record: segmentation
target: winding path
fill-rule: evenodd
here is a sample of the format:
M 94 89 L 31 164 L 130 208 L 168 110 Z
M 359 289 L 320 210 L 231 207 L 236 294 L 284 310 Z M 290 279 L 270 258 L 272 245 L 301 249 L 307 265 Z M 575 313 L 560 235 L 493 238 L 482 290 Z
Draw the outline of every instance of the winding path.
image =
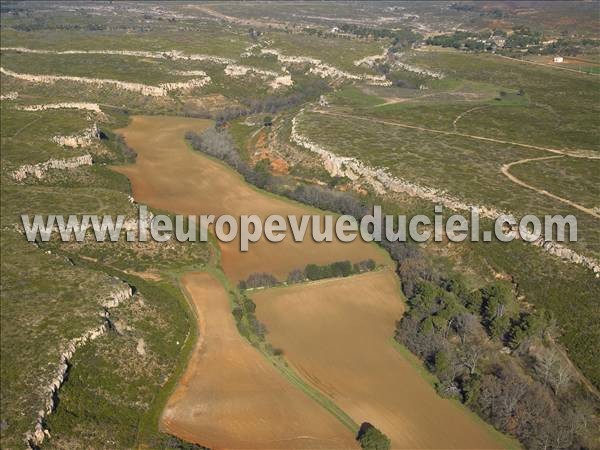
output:
M 311 111 L 326 115 L 335 116 L 378 123 L 410 129 L 444 135 L 464 137 L 466 138 L 509 145 L 517 146 L 525 148 L 550 152 L 555 154 L 577 158 L 592 159 L 600 159 L 600 156 L 592 155 L 593 150 L 584 149 L 571 151 L 516 142 L 481 136 L 462 133 L 454 131 L 448 131 L 433 129 L 421 126 L 413 125 L 370 117 L 357 116 L 350 114 L 336 112 L 332 112 L 319 109 L 315 109 Z
M 516 161 L 503 165 L 500 170 L 502 174 L 508 178 L 511 182 L 568 205 L 596 218 L 600 218 L 600 214 L 591 209 L 564 198 L 551 193 L 543 189 L 540 189 L 528 184 L 511 174 L 509 170 L 512 166 L 529 162 L 566 157 L 581 158 L 595 160 L 599 160 L 600 156 L 593 156 L 588 154 L 592 150 L 578 150 L 582 153 L 576 153 L 548 147 L 544 147 L 527 144 L 468 134 L 457 132 L 439 130 L 369 117 L 364 117 L 316 109 L 312 112 L 328 115 L 368 121 L 410 129 L 439 134 L 464 137 L 468 138 L 522 147 L 525 148 L 545 151 L 556 154 L 556 156 L 552 156 L 533 158 L 528 158 Z M 473 108 L 464 112 L 456 118 L 453 124 L 455 126 L 458 119 L 463 115 L 477 108 Z
M 566 204 L 583 212 L 596 218 L 600 218 L 600 214 L 591 209 L 578 204 L 572 201 L 556 195 L 542 189 L 540 189 L 528 184 L 511 174 L 510 175 L 509 169 L 513 166 L 530 162 L 561 158 L 565 157 L 561 155 L 553 156 L 534 158 L 529 158 L 516 161 L 503 165 L 501 168 L 501 173 L 514 183 L 526 188 L 534 191 L 537 193 L 548 197 Z
M 454 119 L 453 123 L 453 127 L 456 132 L 457 130 L 457 125 L 458 121 L 464 117 L 466 115 L 472 112 L 482 109 L 488 108 L 490 106 L 488 105 L 482 105 L 484 106 L 479 106 L 471 108 L 461 113 Z

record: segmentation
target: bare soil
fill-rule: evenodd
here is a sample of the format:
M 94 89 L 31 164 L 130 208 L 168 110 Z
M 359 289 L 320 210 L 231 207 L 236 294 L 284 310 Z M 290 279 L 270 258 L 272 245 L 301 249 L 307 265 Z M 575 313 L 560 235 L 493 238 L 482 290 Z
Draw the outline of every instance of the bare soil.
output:
M 244 214 L 256 214 L 263 219 L 272 214 L 300 216 L 306 214 L 323 214 L 318 211 L 284 200 L 252 188 L 236 173 L 201 153 L 192 151 L 187 145 L 183 137 L 186 131 L 201 131 L 212 125 L 211 121 L 198 119 L 156 116 L 152 117 L 135 116 L 127 128 L 120 130 L 129 146 L 138 154 L 135 165 L 116 167 L 115 170 L 128 176 L 131 181 L 134 197 L 138 202 L 173 213 L 186 214 L 213 214 L 217 216 L 228 214 L 238 217 Z M 241 252 L 238 239 L 228 243 L 220 243 L 222 267 L 229 278 L 235 281 L 247 278 L 252 272 L 268 272 L 283 280 L 292 269 L 301 268 L 310 263 L 324 264 L 346 259 L 355 262 L 369 258 L 383 264 L 390 264 L 386 254 L 375 246 L 358 240 L 351 244 L 338 241 L 318 243 L 306 238 L 303 242 L 295 242 L 288 229 L 288 235 L 281 243 L 272 243 L 264 239 L 250 245 L 249 252 Z
M 206 273 L 189 273 L 182 278 L 182 285 L 196 311 L 200 337 L 187 368 L 174 393 L 169 400 L 162 417 L 162 427 L 165 431 L 185 439 L 215 449 L 339 449 L 358 448 L 352 432 L 343 426 L 336 418 L 283 378 L 237 331 L 226 291 L 214 277 Z
M 485 425 L 478 422 L 471 413 L 457 403 L 440 397 L 411 364 L 392 344 L 393 330 L 404 309 L 398 280 L 392 271 L 385 270 L 341 279 L 333 279 L 290 287 L 265 290 L 253 294 L 259 320 L 266 325 L 268 332 L 267 338 L 272 345 L 283 350 L 285 357 L 306 380 L 327 395 L 358 423 L 367 421 L 379 428 L 391 438 L 393 448 L 416 449 L 493 449 L 502 447 Z

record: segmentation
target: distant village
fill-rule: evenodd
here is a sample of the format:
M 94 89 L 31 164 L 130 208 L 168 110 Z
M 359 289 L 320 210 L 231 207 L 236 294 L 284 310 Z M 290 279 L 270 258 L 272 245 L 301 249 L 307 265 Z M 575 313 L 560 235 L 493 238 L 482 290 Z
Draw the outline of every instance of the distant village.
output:
M 546 39 L 540 32 L 532 31 L 526 27 L 517 27 L 507 32 L 503 30 L 491 30 L 478 33 L 458 30 L 448 34 L 442 34 L 428 37 L 423 44 L 446 47 L 450 47 L 466 51 L 490 52 L 510 55 L 519 54 L 548 55 L 554 55 L 553 62 L 561 64 L 564 60 L 563 56 L 576 56 L 586 52 L 589 48 L 600 46 L 600 41 L 595 39 L 578 39 L 574 37 L 565 37 Z

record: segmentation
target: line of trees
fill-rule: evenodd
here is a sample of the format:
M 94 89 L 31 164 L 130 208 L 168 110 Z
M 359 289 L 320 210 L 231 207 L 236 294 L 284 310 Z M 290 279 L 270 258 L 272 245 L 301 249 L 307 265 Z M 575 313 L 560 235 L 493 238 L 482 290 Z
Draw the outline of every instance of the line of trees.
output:
M 368 259 L 355 264 L 353 265 L 349 260 L 340 261 L 325 265 L 309 264 L 304 268 L 304 277 L 312 281 L 328 278 L 341 277 L 346 277 L 355 274 L 374 270 L 377 264 L 372 259 Z
M 184 114 L 191 117 L 214 119 L 218 127 L 229 121 L 248 115 L 266 113 L 273 114 L 299 105 L 305 102 L 319 98 L 319 96 L 331 90 L 331 88 L 326 81 L 320 78 L 307 77 L 301 74 L 299 74 L 293 78 L 295 82 L 293 92 L 281 95 L 269 95 L 259 99 L 253 98 L 246 98 L 241 100 L 241 106 L 236 106 L 228 107 L 218 111 L 212 112 L 208 110 L 204 110 L 190 109 L 190 107 L 184 108 Z
M 369 210 L 365 204 L 350 194 L 331 190 L 321 186 L 302 184 L 287 176 L 272 176 L 269 170 L 269 164 L 268 160 L 259 161 L 255 166 L 251 166 L 242 159 L 228 130 L 221 127 L 207 130 L 200 134 L 191 131 L 186 133 L 185 137 L 193 148 L 223 161 L 242 175 L 247 182 L 273 193 L 322 209 L 359 217 L 367 214 Z
M 293 284 L 329 278 L 342 277 L 346 277 L 352 275 L 375 270 L 377 266 L 374 260 L 370 259 L 366 259 L 353 264 L 349 260 L 338 261 L 328 264 L 323 265 L 311 264 L 306 265 L 304 269 L 295 269 L 290 272 L 286 279 L 286 284 Z M 271 274 L 262 272 L 250 274 L 246 280 L 241 280 L 238 284 L 238 288 L 241 290 L 272 287 L 283 284 Z
M 380 242 L 397 264 L 397 270 L 409 307 L 397 325 L 395 339 L 421 358 L 428 369 L 438 377 L 437 389 L 440 395 L 456 397 L 497 428 L 518 438 L 529 449 L 590 448 L 594 432 L 593 413 L 597 406 L 582 387 L 573 381 L 573 373 L 567 361 L 557 350 L 554 342 L 558 332 L 555 319 L 547 311 L 522 309 L 517 298 L 517 288 L 510 282 L 498 281 L 477 289 L 470 289 L 460 276 L 449 273 L 426 257 L 420 247 L 410 242 L 384 241 Z M 322 186 L 303 185 L 286 177 L 268 175 L 265 189 L 319 208 L 354 216 L 359 220 L 370 211 L 370 207 L 347 192 L 337 192 Z M 305 269 L 291 272 L 287 282 L 302 281 L 308 277 Z M 312 277 L 321 277 L 321 270 L 313 267 L 310 271 Z

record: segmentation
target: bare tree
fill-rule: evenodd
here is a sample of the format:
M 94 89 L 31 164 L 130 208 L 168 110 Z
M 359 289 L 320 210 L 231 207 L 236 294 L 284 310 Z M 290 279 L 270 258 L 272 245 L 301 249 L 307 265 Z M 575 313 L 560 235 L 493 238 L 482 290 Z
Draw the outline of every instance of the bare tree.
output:
M 458 359 L 462 365 L 468 369 L 470 375 L 473 375 L 477 370 L 478 363 L 485 354 L 484 342 L 480 339 L 475 337 L 472 337 L 464 341 L 458 348 Z
M 571 370 L 567 363 L 559 359 L 559 360 L 555 365 L 550 375 L 550 384 L 555 394 L 558 395 L 560 394 L 562 388 L 568 386 L 572 378 L 571 374 Z
M 559 359 L 558 354 L 554 349 L 544 349 L 536 358 L 535 366 L 535 370 L 539 375 L 544 384 L 548 385 L 553 371 Z
M 570 384 L 572 377 L 571 369 L 566 361 L 562 358 L 557 350 L 553 348 L 543 350 L 537 358 L 535 368 L 542 379 L 543 383 L 551 387 L 555 395 L 559 395 L 562 389 Z
M 468 313 L 464 313 L 457 316 L 454 323 L 454 327 L 461 341 L 461 344 L 464 344 L 467 339 L 475 335 L 479 331 L 481 327 L 478 319 L 475 315 Z

